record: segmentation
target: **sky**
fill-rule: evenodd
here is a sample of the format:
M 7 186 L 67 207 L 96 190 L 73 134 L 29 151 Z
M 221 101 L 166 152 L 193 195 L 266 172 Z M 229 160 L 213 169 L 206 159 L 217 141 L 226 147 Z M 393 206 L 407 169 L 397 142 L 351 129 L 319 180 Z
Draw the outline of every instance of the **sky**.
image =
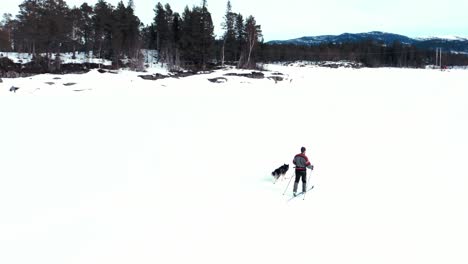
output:
M 233 12 L 240 13 L 245 17 L 253 15 L 262 28 L 265 40 L 282 40 L 296 38 L 304 36 L 331 35 L 346 33 L 357 33 L 373 31 L 381 31 L 405 35 L 411 37 L 448 36 L 468 37 L 468 18 L 465 13 L 468 8 L 468 0 L 448 0 L 444 1 L 426 0 L 409 1 L 403 0 L 386 1 L 376 0 L 329 0 L 325 1 L 309 0 L 294 0 L 282 1 L 260 0 L 231 0 Z M 212 15 L 215 28 L 215 34 L 219 37 L 222 33 L 221 24 L 225 13 L 227 0 L 208 0 L 208 8 Z M 158 0 L 134 0 L 137 15 L 143 23 L 150 24 L 154 15 L 154 8 Z M 182 13 L 185 6 L 201 5 L 202 0 L 167 0 L 160 3 L 169 3 L 174 11 Z M 10 0 L 1 2 L 1 13 L 8 13 L 17 14 L 19 4 L 24 0 Z M 80 5 L 86 1 L 72 0 L 66 0 L 69 6 Z M 120 0 L 107 0 L 115 6 Z M 88 4 L 94 4 L 98 0 L 87 0 Z

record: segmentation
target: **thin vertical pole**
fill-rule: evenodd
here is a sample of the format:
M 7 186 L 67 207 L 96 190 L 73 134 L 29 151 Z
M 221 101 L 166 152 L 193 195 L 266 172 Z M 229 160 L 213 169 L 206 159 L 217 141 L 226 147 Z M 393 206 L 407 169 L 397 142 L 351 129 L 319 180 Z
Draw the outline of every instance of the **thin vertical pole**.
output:
M 440 53 L 439 57 L 440 63 L 440 68 L 442 71 L 442 48 L 440 48 Z
M 286 192 L 293 177 L 294 178 L 295 178 L 294 175 L 290 178 L 290 180 L 287 185 L 285 191 L 284 190 L 283 194 L 284 196 Z

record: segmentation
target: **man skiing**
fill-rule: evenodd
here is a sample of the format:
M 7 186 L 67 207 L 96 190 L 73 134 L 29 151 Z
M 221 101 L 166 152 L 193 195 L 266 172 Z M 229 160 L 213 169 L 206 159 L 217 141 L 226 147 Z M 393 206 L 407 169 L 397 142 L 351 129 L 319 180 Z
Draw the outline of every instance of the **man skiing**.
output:
M 297 192 L 299 181 L 302 177 L 302 191 L 305 193 L 307 189 L 306 186 L 306 177 L 307 173 L 306 172 L 306 168 L 313 170 L 313 166 L 308 159 L 309 158 L 305 155 L 306 149 L 305 147 L 301 147 L 301 153 L 296 155 L 293 160 L 293 164 L 296 166 L 295 169 L 295 181 L 294 185 L 293 194 L 295 197 L 297 194 Z

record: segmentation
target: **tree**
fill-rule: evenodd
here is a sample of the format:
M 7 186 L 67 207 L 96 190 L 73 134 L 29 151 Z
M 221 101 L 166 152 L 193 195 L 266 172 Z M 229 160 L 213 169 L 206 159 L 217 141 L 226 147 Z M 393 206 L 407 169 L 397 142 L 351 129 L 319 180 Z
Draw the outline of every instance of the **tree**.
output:
M 227 4 L 226 13 L 224 17 L 224 21 L 222 24 L 222 26 L 225 31 L 223 36 L 223 40 L 221 54 L 221 63 L 223 66 L 226 58 L 229 62 L 235 60 L 235 44 L 236 40 L 235 27 L 236 14 L 232 12 L 232 8 L 230 0 L 228 0 Z
M 112 16 L 113 11 L 114 7 L 103 0 L 99 0 L 96 4 L 94 8 L 93 24 L 94 36 L 94 54 L 98 54 L 100 58 L 110 57 L 111 50 L 112 30 L 113 21 Z
M 174 46 L 173 59 L 175 67 L 178 68 L 181 66 L 180 57 L 180 52 L 182 33 L 182 23 L 180 15 L 178 13 L 174 13 L 172 25 L 172 33 Z
M 158 3 L 154 11 L 155 11 L 155 16 L 154 21 L 156 33 L 156 47 L 159 54 L 161 54 L 161 51 L 168 39 L 169 32 L 169 28 L 168 21 L 166 17 L 166 12 L 163 6 L 159 1 Z
M 69 40 L 69 34 L 71 31 L 72 25 L 69 18 L 70 10 L 64 0 L 43 0 L 42 4 L 42 8 L 39 9 L 42 15 L 41 32 L 45 42 L 45 48 L 48 55 L 46 56 L 50 57 L 49 54 L 54 51 L 59 55 L 61 46 Z
M 127 33 L 128 41 L 127 52 L 130 57 L 135 58 L 140 57 L 140 49 L 142 44 L 141 38 L 141 34 L 140 29 L 141 23 L 138 17 L 134 13 L 134 5 L 133 0 L 129 0 L 129 2 L 126 9 L 128 18 L 127 23 L 127 28 L 128 32 Z
M 139 29 L 140 21 L 134 14 L 132 1 L 130 1 L 127 8 L 121 0 L 112 13 L 112 39 L 111 37 L 112 48 L 111 52 L 115 68 L 118 67 L 120 59 L 125 57 L 136 60 L 140 56 L 139 52 L 140 44 L 140 34 Z
M 0 23 L 0 50 L 7 51 L 13 50 L 12 49 L 13 44 L 12 41 L 12 33 L 14 25 L 14 21 L 12 19 L 12 15 L 8 13 L 5 13 L 1 22 Z
M 36 45 L 39 45 L 41 33 L 39 29 L 40 29 L 41 18 L 40 11 L 40 2 L 37 0 L 26 0 L 19 5 L 19 14 L 17 15 L 18 25 L 17 30 L 15 36 L 23 49 L 26 51 L 32 53 L 35 57 L 36 53 Z
M 142 28 L 141 32 L 143 43 L 143 47 L 147 49 L 156 49 L 156 32 L 154 23 L 151 24 Z
M 201 46 L 202 44 L 201 50 L 202 54 L 201 63 L 201 67 L 204 71 L 206 69 L 207 63 L 212 57 L 212 48 L 214 44 L 214 26 L 212 21 L 211 14 L 207 8 L 207 0 L 203 0 L 203 4 L 200 12 L 201 12 L 200 16 L 201 20 L 200 22 L 201 28 L 200 27 L 202 41 Z
M 72 58 L 75 59 L 76 57 L 76 47 L 79 46 L 83 45 L 83 38 L 84 32 L 81 30 L 83 29 L 82 24 L 82 13 L 81 9 L 75 7 L 73 8 L 72 8 L 69 14 L 70 21 L 72 25 L 71 28 L 72 32 L 70 38 L 72 42 L 73 54 Z
M 160 56 L 169 64 L 178 67 L 181 65 L 195 70 L 206 69 L 208 62 L 213 58 L 214 54 L 213 48 L 214 44 L 214 29 L 211 16 L 206 6 L 206 0 L 203 7 L 196 6 L 191 10 L 186 6 L 181 17 L 178 13 L 170 13 L 166 7 L 166 15 L 171 14 L 172 20 L 166 21 L 169 29 L 166 33 L 158 31 L 157 33 L 162 47 Z M 163 39 L 170 39 L 168 48 L 164 49 L 165 45 Z M 167 57 L 165 50 L 168 50 L 171 55 Z M 160 24 L 164 25 L 162 18 Z M 166 27 L 161 27 L 163 31 Z
M 244 20 L 242 15 L 240 13 L 235 15 L 235 35 L 236 39 L 235 52 L 235 57 L 238 61 L 238 65 L 239 67 L 242 60 L 242 50 L 245 40 L 246 35 L 245 30 Z
M 262 38 L 262 33 L 260 25 L 257 25 L 254 17 L 253 16 L 249 16 L 246 21 L 245 27 L 246 37 L 246 43 L 244 50 L 244 54 L 247 54 L 245 63 L 241 63 L 241 68 L 255 68 L 256 66 L 255 62 L 252 58 L 253 52 L 256 47 L 258 43 Z
M 83 3 L 80 7 L 80 11 L 81 16 L 79 21 L 79 25 L 78 25 L 81 31 L 83 39 L 84 45 L 84 50 L 88 55 L 88 51 L 92 49 L 94 43 L 93 38 L 94 40 L 93 19 L 94 13 L 93 8 L 86 3 Z

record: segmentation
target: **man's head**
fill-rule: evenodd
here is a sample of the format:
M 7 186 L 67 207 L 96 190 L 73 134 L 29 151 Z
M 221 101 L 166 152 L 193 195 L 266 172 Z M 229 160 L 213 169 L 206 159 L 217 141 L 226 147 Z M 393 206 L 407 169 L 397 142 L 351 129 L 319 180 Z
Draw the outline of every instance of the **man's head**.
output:
M 306 149 L 305 147 L 301 147 L 301 153 L 305 153 Z

